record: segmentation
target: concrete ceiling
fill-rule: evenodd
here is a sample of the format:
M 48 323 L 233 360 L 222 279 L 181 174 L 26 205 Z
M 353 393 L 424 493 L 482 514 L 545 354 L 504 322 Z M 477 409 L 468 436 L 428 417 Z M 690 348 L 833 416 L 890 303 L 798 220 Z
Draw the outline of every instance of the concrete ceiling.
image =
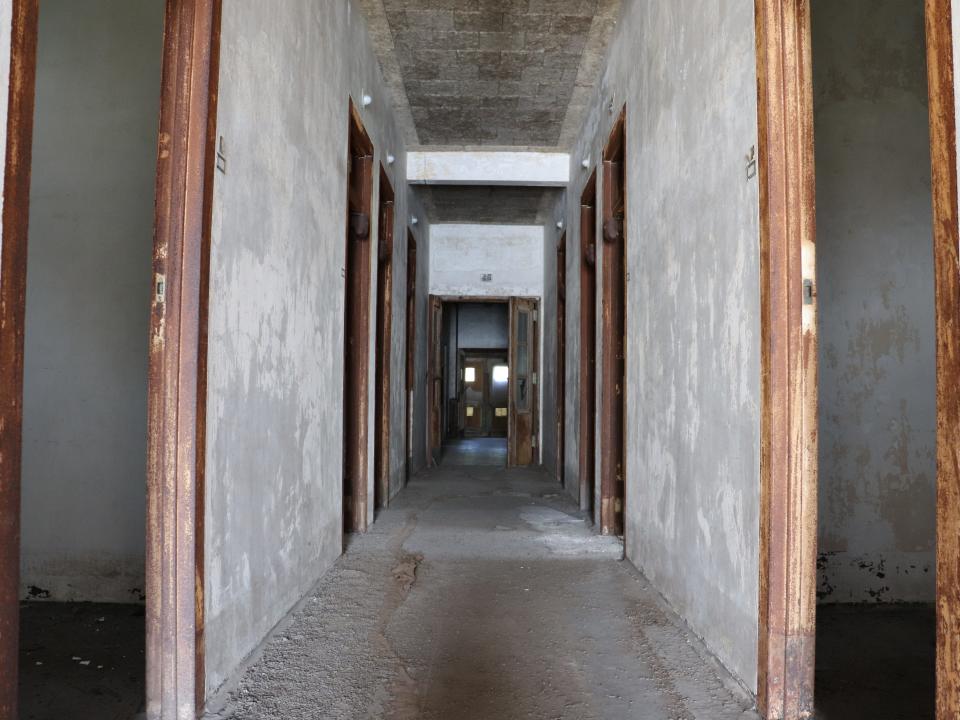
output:
M 381 64 L 410 145 L 429 147 L 485 147 L 568 148 L 579 130 L 591 90 L 598 79 L 610 35 L 618 16 L 621 0 L 358 0 L 366 15 Z
M 417 186 L 415 190 L 425 209 L 430 222 L 443 224 L 454 223 L 522 225 L 540 225 L 550 222 L 553 210 L 563 190 L 558 188 L 483 186 Z

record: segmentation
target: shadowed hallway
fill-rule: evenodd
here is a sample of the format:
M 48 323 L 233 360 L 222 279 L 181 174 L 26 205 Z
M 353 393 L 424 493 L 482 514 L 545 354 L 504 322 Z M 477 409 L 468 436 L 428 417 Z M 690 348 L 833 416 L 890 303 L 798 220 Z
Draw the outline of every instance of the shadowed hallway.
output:
M 660 599 L 646 580 L 622 558 L 620 541 L 596 535 L 556 484 L 537 471 L 484 468 L 442 468 L 418 475 L 365 536 L 352 537 L 345 555 L 276 633 L 220 711 L 207 717 L 243 720 L 302 717 L 487 720 L 493 718 L 587 719 L 654 718 L 753 719 L 752 702 Z

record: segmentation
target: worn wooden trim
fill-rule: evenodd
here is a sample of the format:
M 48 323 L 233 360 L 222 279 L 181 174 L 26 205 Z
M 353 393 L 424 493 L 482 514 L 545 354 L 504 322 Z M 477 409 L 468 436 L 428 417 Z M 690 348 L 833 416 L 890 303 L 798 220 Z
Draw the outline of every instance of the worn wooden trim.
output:
M 815 575 L 817 527 L 817 363 L 816 304 L 803 305 L 803 279 L 815 280 L 815 204 L 810 9 L 807 0 L 758 0 L 756 7 L 759 124 L 762 338 L 761 520 L 758 703 L 765 718 L 808 718 L 814 713 Z
M 600 369 L 600 435 L 598 444 L 600 455 L 600 532 L 606 535 L 620 535 L 624 534 L 626 469 L 625 456 L 626 287 L 627 195 L 625 183 L 626 147 L 626 111 L 625 107 L 613 127 L 603 155 L 602 209 L 603 229 L 597 251 L 602 253 L 600 273 L 600 298 L 601 310 L 600 327 L 602 354 Z M 616 232 L 609 234 L 615 225 Z
M 926 0 L 926 26 L 931 143 L 937 338 L 938 457 L 937 548 L 937 662 L 936 711 L 938 720 L 960 718 L 960 549 L 960 262 L 958 217 L 957 128 L 951 0 Z
M 37 0 L 14 0 L 12 10 L 11 45 L 3 193 L 2 236 L 0 243 L 0 669 L 0 720 L 17 720 L 18 712 L 21 445 L 22 441 L 23 354 L 29 213 L 35 90 L 38 8 Z
M 202 370 L 205 356 L 201 332 L 205 325 L 205 254 L 209 253 L 209 215 L 211 207 L 211 123 L 216 94 L 219 0 L 168 0 L 166 10 L 158 154 L 156 212 L 151 313 L 148 402 L 146 704 L 150 720 L 181 720 L 194 717 L 203 695 L 202 602 L 202 568 L 198 567 L 198 532 L 202 516 L 197 485 L 203 439 L 198 433 L 204 411 Z
M 578 262 L 580 285 L 580 329 L 579 406 L 579 501 L 581 510 L 588 512 L 593 510 L 595 481 L 596 389 L 596 233 L 597 172 L 594 168 L 581 197 L 580 218 L 580 244 Z
M 205 590 L 206 586 L 205 529 L 206 485 L 205 478 L 207 402 L 207 378 L 210 260 L 212 238 L 213 196 L 215 185 L 217 145 L 217 131 L 222 13 L 222 0 L 214 0 L 211 32 L 209 96 L 210 100 L 207 125 L 207 138 L 203 217 L 203 238 L 201 250 L 201 283 L 200 288 L 198 370 L 198 396 L 196 426 L 197 439 L 196 492 L 197 521 L 196 538 L 196 705 L 198 715 L 202 713 L 206 699 Z
M 346 532 L 366 532 L 368 528 L 369 493 L 368 482 L 370 464 L 369 437 L 370 430 L 369 413 L 370 392 L 369 373 L 371 358 L 371 274 L 376 256 L 371 245 L 375 236 L 371 219 L 374 175 L 374 148 L 355 104 L 349 100 L 347 164 L 347 195 L 345 245 L 345 313 L 343 393 L 343 473 L 344 495 L 344 528 Z
M 417 306 L 417 243 L 412 231 L 407 227 L 406 281 L 406 318 L 405 353 L 406 361 L 404 417 L 405 429 L 405 481 L 411 477 L 414 454 L 413 434 L 414 430 L 414 394 L 416 390 Z
M 377 509 L 388 507 L 390 502 L 391 408 L 391 375 L 393 351 L 392 336 L 393 302 L 393 259 L 395 208 L 395 195 L 385 169 L 381 164 L 379 184 L 380 201 L 377 273 L 378 277 L 377 294 L 375 381 L 375 456 L 374 460 L 375 474 L 375 502 Z
M 566 258 L 567 234 L 562 233 L 557 246 L 557 360 L 556 373 L 557 378 L 556 395 L 556 418 L 557 448 L 556 472 L 559 485 L 565 486 L 566 475 L 565 468 L 566 433 L 566 374 L 567 356 L 566 321 L 567 263 Z

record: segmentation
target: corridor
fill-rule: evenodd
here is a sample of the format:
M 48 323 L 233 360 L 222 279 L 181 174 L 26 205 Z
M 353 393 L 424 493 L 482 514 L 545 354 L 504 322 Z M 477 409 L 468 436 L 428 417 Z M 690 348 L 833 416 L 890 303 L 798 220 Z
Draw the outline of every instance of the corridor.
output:
M 212 703 L 207 719 L 356 718 L 491 720 L 495 718 L 569 719 L 744 720 L 755 718 L 752 699 L 734 682 L 632 566 L 623 561 L 620 541 L 595 534 L 572 502 L 541 471 L 476 468 L 438 468 L 418 475 L 365 536 L 355 536 L 341 559 L 274 634 L 228 698 Z

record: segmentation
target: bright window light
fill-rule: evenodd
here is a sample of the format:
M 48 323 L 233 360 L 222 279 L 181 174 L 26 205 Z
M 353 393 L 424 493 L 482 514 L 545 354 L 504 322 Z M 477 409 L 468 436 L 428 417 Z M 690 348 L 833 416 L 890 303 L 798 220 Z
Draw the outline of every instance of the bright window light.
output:
M 469 368 L 465 368 L 465 383 L 472 383 L 476 381 L 476 369 L 472 367 L 467 367 Z
M 505 365 L 498 365 L 493 368 L 492 378 L 494 382 L 500 384 L 507 383 L 509 379 L 509 367 Z

